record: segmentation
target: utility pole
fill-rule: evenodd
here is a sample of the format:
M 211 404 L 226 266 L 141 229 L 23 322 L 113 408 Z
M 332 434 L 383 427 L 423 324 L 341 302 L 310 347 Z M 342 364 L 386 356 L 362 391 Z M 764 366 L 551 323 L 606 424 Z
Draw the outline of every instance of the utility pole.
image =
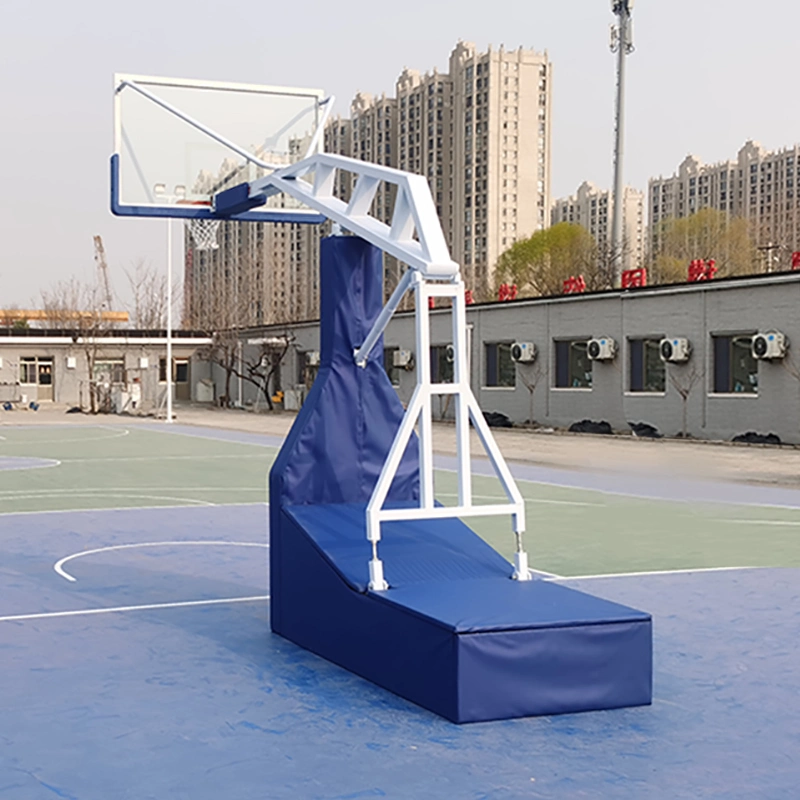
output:
M 617 24 L 611 28 L 611 52 L 618 54 L 617 75 L 616 126 L 615 133 L 613 206 L 612 223 L 612 254 L 615 286 L 620 286 L 624 240 L 623 233 L 623 206 L 624 202 L 623 167 L 624 135 L 625 65 L 626 57 L 634 51 L 631 15 L 635 0 L 611 0 L 612 12 L 617 16 Z

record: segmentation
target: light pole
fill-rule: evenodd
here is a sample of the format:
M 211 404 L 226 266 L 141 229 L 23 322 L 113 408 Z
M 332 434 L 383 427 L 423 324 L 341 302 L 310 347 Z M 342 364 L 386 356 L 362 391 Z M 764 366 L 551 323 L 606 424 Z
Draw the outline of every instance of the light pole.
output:
M 167 394 L 166 401 L 166 423 L 170 425 L 173 421 L 173 373 L 172 350 L 173 309 L 172 288 L 172 262 L 173 258 L 172 247 L 172 219 L 167 217 L 167 324 L 166 347 L 166 390 Z M 174 187 L 174 192 L 171 196 L 166 194 L 166 185 L 157 183 L 154 187 L 154 194 L 163 199 L 174 202 L 184 199 L 186 192 L 184 186 L 179 185 Z
M 612 249 L 611 256 L 614 269 L 614 278 L 615 286 L 620 285 L 623 249 L 623 175 L 625 64 L 626 56 L 634 51 L 631 15 L 635 0 L 611 0 L 612 11 L 617 17 L 617 26 L 612 26 L 611 37 L 611 52 L 618 54 L 617 74 L 616 128 L 615 133 L 613 206 L 612 219 Z

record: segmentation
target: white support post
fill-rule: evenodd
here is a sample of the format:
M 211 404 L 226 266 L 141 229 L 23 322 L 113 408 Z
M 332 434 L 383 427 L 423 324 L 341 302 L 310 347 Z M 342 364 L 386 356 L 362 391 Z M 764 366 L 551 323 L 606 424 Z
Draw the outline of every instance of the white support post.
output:
M 166 422 L 170 425 L 173 421 L 173 389 L 172 340 L 173 316 L 172 307 L 173 303 L 172 296 L 172 231 L 173 219 L 167 219 L 167 327 L 166 350 L 166 389 L 167 393 L 166 414 Z
M 417 379 L 421 392 L 422 403 L 419 421 L 419 449 L 421 504 L 423 508 L 432 509 L 434 505 L 433 446 L 433 436 L 431 406 L 430 332 L 429 298 L 428 285 L 418 274 L 415 282 L 417 375 Z
M 463 282 L 459 282 L 453 300 L 452 329 L 454 353 L 454 384 L 459 388 L 455 397 L 456 433 L 458 470 L 458 505 L 463 506 L 472 506 L 472 498 L 469 414 L 468 394 L 471 390 L 469 383 L 469 355 L 467 347 L 466 324 L 466 311 Z
M 448 283 L 433 283 L 425 280 L 421 274 L 415 272 L 412 280 L 415 290 L 416 314 L 417 385 L 367 507 L 367 538 L 372 544 L 372 559 L 370 563 L 370 589 L 388 588 L 383 576 L 383 565 L 378 557 L 377 544 L 381 537 L 381 522 L 511 514 L 516 538 L 513 578 L 523 581 L 531 579 L 522 539 L 525 526 L 524 501 L 493 438 L 469 384 L 469 356 L 467 349 L 466 309 L 463 283 L 459 280 Z M 451 394 L 455 396 L 458 475 L 458 505 L 454 507 L 435 506 L 434 488 L 431 402 L 434 394 Z M 452 384 L 431 384 L 430 355 L 430 317 L 428 301 L 432 297 L 452 298 L 453 314 L 454 380 Z M 421 495 L 419 508 L 383 509 L 384 503 L 416 424 L 419 423 L 419 451 Z M 470 454 L 470 421 L 475 428 L 508 499 L 508 504 L 473 505 Z

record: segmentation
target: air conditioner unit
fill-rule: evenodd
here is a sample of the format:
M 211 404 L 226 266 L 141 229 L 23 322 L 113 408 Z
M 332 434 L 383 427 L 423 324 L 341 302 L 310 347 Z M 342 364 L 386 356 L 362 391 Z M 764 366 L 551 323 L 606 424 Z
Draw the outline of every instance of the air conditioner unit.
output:
M 320 362 L 320 351 L 308 351 L 306 354 L 306 366 L 319 366 Z
M 410 350 L 398 349 L 393 352 L 393 366 L 410 370 L 413 366 L 413 354 Z
M 616 341 L 610 337 L 597 337 L 589 340 L 587 347 L 587 354 L 591 360 L 613 360 L 616 354 L 617 348 Z
M 533 362 L 536 357 L 536 349 L 534 344 L 530 342 L 514 342 L 511 347 L 511 357 L 514 362 Z
M 752 354 L 755 359 L 781 359 L 786 355 L 786 351 L 788 347 L 788 338 L 782 333 L 774 330 L 754 335 L 752 341 Z
M 455 358 L 455 347 L 451 344 L 446 345 L 446 361 L 449 363 L 453 363 Z
M 691 352 L 691 344 L 688 339 L 681 337 L 663 338 L 659 344 L 659 353 L 662 361 L 667 362 L 684 362 L 689 359 Z

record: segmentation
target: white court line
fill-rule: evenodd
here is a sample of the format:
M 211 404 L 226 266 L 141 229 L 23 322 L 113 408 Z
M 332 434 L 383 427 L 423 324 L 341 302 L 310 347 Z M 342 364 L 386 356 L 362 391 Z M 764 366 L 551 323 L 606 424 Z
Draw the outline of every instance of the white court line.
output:
M 121 438 L 130 434 L 130 430 L 124 429 L 122 432 L 113 434 L 109 436 L 104 436 L 88 438 L 84 437 L 83 438 L 40 440 L 36 439 L 14 440 L 16 439 L 7 440 L 9 445 L 15 445 L 36 446 L 42 444 L 50 444 L 73 443 L 77 442 L 84 443 L 99 441 L 106 441 L 112 439 Z M 92 430 L 96 429 L 105 430 L 115 430 L 106 426 L 95 426 L 85 426 L 83 430 Z M 39 426 L 28 426 L 28 429 L 34 429 Z
M 207 487 L 185 486 L 170 487 L 158 486 L 134 486 L 132 487 L 100 487 L 87 491 L 92 493 L 111 492 L 120 492 L 125 493 L 141 491 L 223 491 L 227 492 L 250 491 L 265 492 L 264 486 L 254 487 L 226 486 Z M 50 489 L 32 490 L 14 489 L 12 490 L 0 490 L 0 499 L 5 495 L 10 495 L 9 499 L 13 499 L 13 495 L 22 494 L 29 496 L 41 496 L 65 494 L 70 495 L 74 494 L 74 489 Z
M 50 462 L 51 463 L 38 464 L 27 466 L 13 467 L 4 471 L 13 472 L 38 469 L 50 468 L 60 466 L 62 462 L 60 460 L 54 459 L 42 458 L 34 456 L 11 456 L 5 455 L 4 458 L 16 458 Z
M 153 430 L 149 428 L 142 428 L 144 432 L 156 434 L 165 433 L 178 436 L 183 436 L 188 438 L 199 439 L 222 442 L 230 444 L 240 444 L 270 449 L 278 450 L 280 446 L 253 442 L 239 441 L 232 439 L 202 435 L 199 433 L 191 433 L 184 431 L 166 430 Z M 268 436 L 273 436 L 277 438 L 285 439 L 286 435 L 282 436 L 275 434 L 252 433 L 243 431 L 237 431 L 240 433 L 245 433 L 245 435 Z M 214 430 L 214 428 L 202 428 L 205 430 Z M 233 431 L 237 429 L 227 429 Z
M 181 504 L 175 505 L 112 507 L 88 507 L 45 510 L 0 512 L 0 518 L 18 516 L 71 513 L 100 513 L 122 511 L 152 511 L 171 510 L 191 508 L 197 508 L 197 506 Z M 214 509 L 221 509 L 231 507 L 262 506 L 268 507 L 269 503 L 251 502 L 211 504 Z M 207 506 L 198 506 L 204 508 Z M 30 531 L 25 533 L 29 535 Z
M 203 461 L 215 459 L 245 459 L 268 458 L 269 454 L 225 454 L 201 455 L 195 454 L 193 455 L 167 456 L 162 455 L 144 456 L 107 457 L 89 458 L 62 459 L 62 463 L 85 463 L 108 462 L 181 460 L 186 460 Z
M 566 581 L 626 577 L 635 577 L 700 573 L 761 569 L 766 567 L 740 566 L 732 566 L 730 567 L 696 568 L 669 570 L 599 574 L 590 575 L 564 576 L 556 578 L 547 578 L 544 580 L 561 580 Z
M 575 501 L 567 501 L 547 499 L 529 498 L 523 498 L 525 502 L 561 505 L 578 506 L 606 507 L 604 503 L 594 503 Z M 477 495 L 473 495 L 473 499 L 502 500 L 507 500 L 506 496 Z M 458 493 L 448 493 L 436 492 L 437 497 L 458 497 Z
M 133 611 L 208 606 L 227 604 L 264 601 L 270 599 L 270 595 L 244 597 L 162 603 L 101 608 L 54 612 L 48 612 L 0 616 L 0 622 L 8 622 L 95 615 Z
M 100 489 L 87 491 L 74 491 L 67 493 L 71 496 L 80 497 L 95 497 L 100 496 L 123 497 L 146 499 L 160 499 L 204 506 L 215 506 L 216 504 L 208 501 L 191 498 L 163 496 L 157 495 L 140 494 L 131 492 L 114 492 L 110 490 Z M 15 495 L 10 497 L 0 498 L 2 500 L 39 499 L 43 498 L 41 494 L 30 494 L 25 493 Z
M 778 520 L 761 520 L 739 519 L 731 519 L 717 518 L 712 520 L 714 522 L 740 524 L 763 525 L 788 526 L 800 526 L 800 521 Z
M 102 547 L 79 552 L 60 559 L 54 566 L 55 572 L 70 582 L 74 582 L 78 580 L 63 569 L 63 565 L 75 559 L 104 552 L 131 549 L 153 547 L 186 546 L 229 546 L 269 548 L 269 544 L 253 542 L 239 542 L 207 540 L 181 541 L 171 541 L 136 543 Z

